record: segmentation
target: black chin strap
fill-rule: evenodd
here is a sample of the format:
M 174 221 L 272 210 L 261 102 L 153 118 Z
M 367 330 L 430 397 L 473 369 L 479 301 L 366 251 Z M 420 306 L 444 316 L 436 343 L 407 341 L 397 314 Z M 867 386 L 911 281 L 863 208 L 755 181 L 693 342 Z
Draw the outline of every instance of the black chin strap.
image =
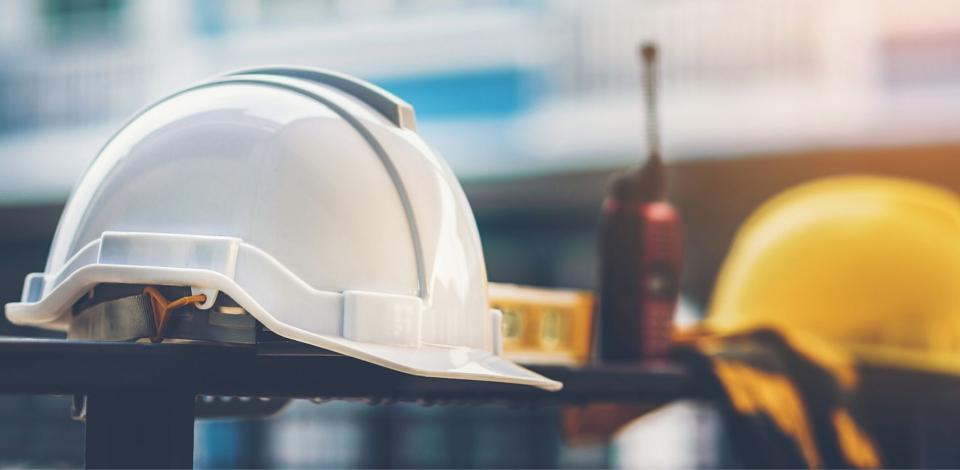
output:
M 126 341 L 153 337 L 156 332 L 149 295 L 141 294 L 98 303 L 81 311 L 74 315 L 69 326 L 68 339 L 94 339 L 112 341 Z
M 130 341 L 155 337 L 156 329 L 150 296 L 141 293 L 116 297 L 117 292 L 98 287 L 91 298 L 79 303 L 75 308 L 68 331 L 68 338 L 114 341 Z M 193 306 L 187 306 L 170 314 L 169 322 L 163 338 L 172 339 L 223 342 L 228 343 L 255 344 L 257 336 L 257 321 L 248 314 L 221 313 L 213 310 L 201 310 Z M 108 292 L 106 300 L 102 294 L 104 290 Z

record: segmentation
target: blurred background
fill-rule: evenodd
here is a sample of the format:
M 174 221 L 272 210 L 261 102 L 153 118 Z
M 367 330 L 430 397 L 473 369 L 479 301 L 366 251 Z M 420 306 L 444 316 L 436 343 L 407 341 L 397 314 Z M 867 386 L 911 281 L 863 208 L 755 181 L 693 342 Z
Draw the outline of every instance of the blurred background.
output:
M 713 278 L 737 226 L 762 200 L 792 184 L 827 174 L 861 172 L 904 175 L 960 189 L 960 5 L 951 1 L 704 0 L 588 1 L 558 0 L 0 0 L 0 304 L 18 299 L 24 274 L 42 269 L 58 216 L 71 187 L 108 138 L 138 109 L 186 85 L 224 71 L 267 63 L 331 68 L 375 82 L 414 105 L 422 134 L 449 162 L 464 185 L 477 216 L 491 281 L 584 288 L 595 287 L 595 231 L 598 209 L 612 173 L 639 161 L 645 144 L 635 44 L 644 38 L 658 41 L 662 47 L 661 110 L 670 195 L 684 219 L 684 310 L 692 318 L 708 304 Z M 604 467 L 616 461 L 616 445 L 571 446 L 563 442 L 557 408 L 432 406 L 297 402 L 270 420 L 201 421 L 197 426 L 196 464 L 201 467 L 273 466 L 296 467 Z M 0 466 L 76 466 L 82 464 L 82 425 L 69 420 L 68 398 L 1 397 Z M 0 318 L 0 334 L 39 335 L 50 333 L 16 328 Z

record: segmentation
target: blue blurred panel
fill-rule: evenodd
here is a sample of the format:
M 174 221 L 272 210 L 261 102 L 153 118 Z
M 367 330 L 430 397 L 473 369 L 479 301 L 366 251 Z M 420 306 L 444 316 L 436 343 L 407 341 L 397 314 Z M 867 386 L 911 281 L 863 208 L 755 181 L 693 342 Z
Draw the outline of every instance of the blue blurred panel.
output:
M 226 21 L 226 9 L 230 6 L 219 0 L 194 0 L 193 19 L 195 28 L 201 35 L 210 36 L 216 36 L 225 32 L 227 26 Z
M 381 79 L 373 81 L 413 105 L 419 120 L 433 120 L 465 118 L 501 118 L 514 116 L 527 108 L 541 95 L 542 76 L 536 71 L 513 68 L 478 69 Z
M 236 468 L 240 466 L 261 466 L 261 453 L 263 445 L 262 440 L 263 428 L 259 421 L 251 420 L 213 420 L 198 422 L 195 428 L 195 444 L 194 467 L 199 468 Z

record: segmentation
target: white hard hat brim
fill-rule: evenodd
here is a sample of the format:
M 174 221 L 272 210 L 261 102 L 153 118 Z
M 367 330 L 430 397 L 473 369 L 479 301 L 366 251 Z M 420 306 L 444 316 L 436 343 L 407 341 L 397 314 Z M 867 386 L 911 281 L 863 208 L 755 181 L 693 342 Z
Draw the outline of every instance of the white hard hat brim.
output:
M 277 296 L 265 296 L 260 291 L 260 299 L 237 281 L 238 273 L 222 269 L 168 266 L 119 264 L 118 259 L 109 257 L 111 240 L 117 243 L 134 238 L 153 244 L 201 243 L 209 247 L 219 244 L 232 247 L 233 253 L 225 249 L 225 257 L 235 264 L 238 257 L 264 257 L 257 263 L 248 263 L 262 269 L 274 262 L 268 256 L 232 237 L 190 237 L 161 234 L 108 233 L 81 250 L 64 271 L 52 276 L 37 273 L 27 277 L 22 302 L 6 304 L 6 317 L 14 324 L 65 330 L 68 326 L 70 306 L 98 284 L 109 283 L 188 286 L 203 286 L 199 291 L 215 294 L 223 291 L 265 326 L 278 335 L 408 374 L 431 377 L 487 381 L 535 386 L 548 390 L 560 390 L 562 384 L 527 369 L 488 351 L 470 347 L 437 345 L 421 342 L 415 345 L 380 344 L 354 340 L 333 334 L 315 333 L 326 328 L 342 334 L 342 323 L 321 325 L 330 312 L 342 313 L 344 293 L 326 292 L 311 290 L 297 294 L 291 291 L 281 304 Z M 292 310 L 291 305 L 309 306 L 311 311 L 305 315 L 302 308 Z M 307 289 L 302 281 L 285 283 Z M 294 275 L 288 271 L 283 275 Z

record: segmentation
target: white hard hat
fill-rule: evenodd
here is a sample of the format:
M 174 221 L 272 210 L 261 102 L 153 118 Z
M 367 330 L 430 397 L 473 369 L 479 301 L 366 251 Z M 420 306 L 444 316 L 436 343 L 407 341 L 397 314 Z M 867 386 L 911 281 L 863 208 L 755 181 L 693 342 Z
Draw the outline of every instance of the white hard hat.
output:
M 415 375 L 526 384 L 554 390 L 562 385 L 499 357 L 499 312 L 489 309 L 484 261 L 474 218 L 460 185 L 444 161 L 431 151 L 416 132 L 413 108 L 384 90 L 345 75 L 309 69 L 263 68 L 224 75 L 176 93 L 142 111 L 109 140 L 74 189 L 59 222 L 45 271 L 27 276 L 21 302 L 6 304 L 6 315 L 12 323 L 67 331 L 78 316 L 76 306 L 102 285 L 180 286 L 206 296 L 196 311 L 209 311 L 221 301 L 242 309 L 274 334 Z M 101 317 L 115 323 L 122 318 L 114 313 Z M 98 325 L 101 332 L 117 325 Z

